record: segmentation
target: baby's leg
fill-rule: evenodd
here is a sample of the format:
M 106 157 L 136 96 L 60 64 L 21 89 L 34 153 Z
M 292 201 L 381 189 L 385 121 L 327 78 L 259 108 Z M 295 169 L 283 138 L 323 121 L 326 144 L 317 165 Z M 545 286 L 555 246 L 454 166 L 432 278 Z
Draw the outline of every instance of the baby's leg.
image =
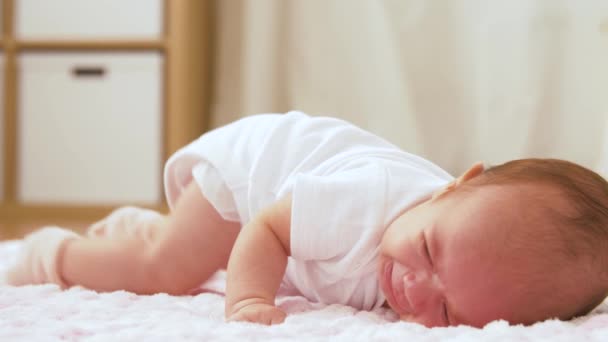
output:
M 160 227 L 150 240 L 133 237 L 118 239 L 95 238 L 91 239 L 68 239 L 58 253 L 56 272 L 66 285 L 79 285 L 99 291 L 125 290 L 142 294 L 164 292 L 174 294 L 183 294 L 200 285 L 219 269 L 226 266 L 230 252 L 240 228 L 240 223 L 225 221 L 202 195 L 196 184 L 191 183 L 179 199 L 173 212 L 163 220 Z
M 162 229 L 162 224 L 166 218 L 158 212 L 153 210 L 142 208 L 129 206 L 125 206 L 117 209 L 101 220 L 94 223 L 87 229 L 86 236 L 90 237 L 107 238 L 115 239 L 120 238 L 137 237 L 146 240 L 152 239 L 159 229 Z
M 65 244 L 72 239 L 83 238 L 72 231 L 56 227 L 46 227 L 29 235 L 25 238 L 21 252 L 15 264 L 8 270 L 6 279 L 10 284 L 17 285 L 55 283 L 63 287 L 67 286 L 58 271 L 58 260 Z M 115 240 L 138 239 L 147 242 L 151 241 L 152 236 L 162 229 L 167 218 L 155 211 L 134 207 L 120 207 L 101 220 L 91 225 L 87 230 L 87 237 L 107 238 Z
M 203 283 L 220 268 L 226 267 L 232 247 L 240 229 L 240 224 L 224 220 L 203 196 L 195 183 L 191 183 L 183 193 L 176 205 L 175 209 L 166 219 L 163 225 L 148 243 L 144 239 L 130 238 L 122 240 L 88 239 L 71 240 L 66 244 L 59 270 L 68 285 L 80 285 L 100 291 L 109 291 L 122 289 L 141 294 L 163 292 L 174 294 L 183 294 Z

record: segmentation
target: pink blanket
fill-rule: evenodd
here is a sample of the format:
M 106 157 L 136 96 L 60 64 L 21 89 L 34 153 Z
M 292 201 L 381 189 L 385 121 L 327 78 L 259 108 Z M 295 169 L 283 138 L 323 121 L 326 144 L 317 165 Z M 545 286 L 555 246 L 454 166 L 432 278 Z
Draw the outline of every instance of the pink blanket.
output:
M 0 341 L 47 341 L 51 340 L 126 341 L 176 341 L 269 340 L 395 341 L 476 340 L 506 341 L 535 339 L 566 341 L 580 340 L 589 341 L 608 341 L 608 304 L 604 303 L 591 314 L 570 322 L 550 320 L 529 327 L 511 326 L 502 321 L 494 322 L 481 329 L 462 326 L 458 327 L 428 329 L 420 325 L 397 321 L 395 316 L 389 309 L 379 309 L 372 312 L 358 311 L 350 307 L 312 303 L 301 297 L 281 297 L 277 303 L 290 314 L 284 324 L 269 327 L 245 323 L 225 323 L 223 316 L 223 297 L 224 273 L 219 273 L 203 287 L 208 291 L 195 296 L 176 297 L 163 294 L 151 296 L 140 296 L 127 292 L 99 293 L 81 288 L 73 288 L 62 292 L 56 285 L 44 285 L 21 287 L 12 287 L 3 284 L 2 276 L 6 267 L 14 257 L 20 242 L 0 242 Z

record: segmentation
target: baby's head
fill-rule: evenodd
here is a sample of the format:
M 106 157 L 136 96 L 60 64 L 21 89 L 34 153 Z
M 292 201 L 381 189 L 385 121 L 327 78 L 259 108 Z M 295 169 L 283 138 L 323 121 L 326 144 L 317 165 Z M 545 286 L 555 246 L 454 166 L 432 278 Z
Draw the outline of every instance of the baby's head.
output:
M 439 326 L 465 324 L 480 327 L 493 320 L 503 319 L 515 324 L 529 324 L 550 318 L 568 319 L 585 314 L 602 302 L 608 293 L 608 183 L 596 173 L 570 162 L 550 159 L 525 159 L 511 162 L 485 170 L 481 164 L 477 164 L 432 197 L 404 213 L 389 225 L 382 239 L 379 272 L 380 284 L 389 304 L 404 320 L 418 322 L 428 326 Z

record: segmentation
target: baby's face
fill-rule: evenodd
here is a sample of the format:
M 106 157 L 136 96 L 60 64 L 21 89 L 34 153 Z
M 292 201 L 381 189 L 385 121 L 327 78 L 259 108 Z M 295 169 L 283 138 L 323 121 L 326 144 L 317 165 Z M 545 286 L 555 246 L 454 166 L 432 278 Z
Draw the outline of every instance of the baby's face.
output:
M 406 212 L 390 224 L 383 237 L 380 248 L 379 281 L 390 307 L 399 314 L 402 320 L 417 322 L 430 327 L 464 324 L 480 327 L 495 319 L 517 320 L 517 310 L 522 304 L 514 285 L 513 272 L 504 272 L 516 266 L 501 247 L 504 240 L 502 230 L 493 228 L 511 211 L 507 209 L 522 204 L 513 193 L 500 187 L 482 187 L 469 192 L 450 192 L 429 200 Z

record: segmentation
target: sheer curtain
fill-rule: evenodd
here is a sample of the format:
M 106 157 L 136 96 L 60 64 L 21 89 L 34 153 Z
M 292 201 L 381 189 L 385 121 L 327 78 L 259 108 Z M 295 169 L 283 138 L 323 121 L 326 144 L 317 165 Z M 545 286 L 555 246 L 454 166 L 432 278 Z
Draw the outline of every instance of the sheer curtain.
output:
M 538 156 L 570 159 L 604 173 L 608 172 L 608 67 L 608 1 L 524 0 L 464 0 L 444 1 L 436 0 L 217 0 L 216 65 L 214 105 L 212 111 L 212 125 L 218 126 L 249 114 L 297 109 L 311 114 L 336 116 L 350 121 L 382 136 L 406 150 L 425 156 L 456 175 L 478 159 L 493 165 L 514 158 Z

